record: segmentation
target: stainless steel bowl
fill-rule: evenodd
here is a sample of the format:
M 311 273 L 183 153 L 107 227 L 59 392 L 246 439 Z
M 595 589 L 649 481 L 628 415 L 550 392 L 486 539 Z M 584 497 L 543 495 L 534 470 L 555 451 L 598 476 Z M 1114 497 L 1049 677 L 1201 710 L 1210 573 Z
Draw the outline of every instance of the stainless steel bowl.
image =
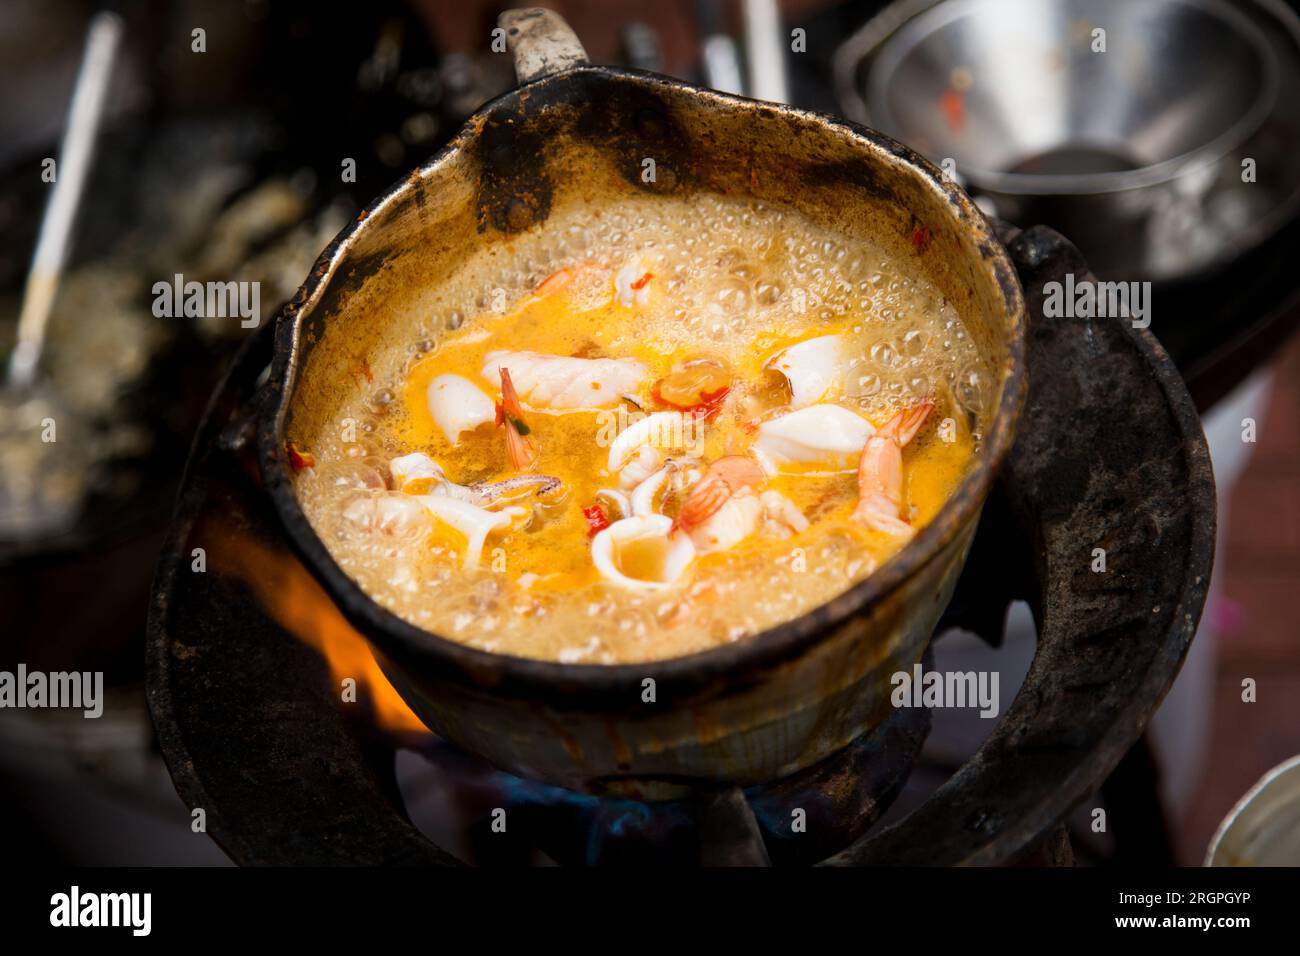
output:
M 1224 0 L 902 0 L 871 21 L 837 52 L 835 74 L 840 103 L 851 118 L 870 123 L 950 168 L 989 212 L 1020 223 L 1045 221 L 1071 236 L 1100 275 L 1144 279 L 1174 278 L 1228 260 L 1279 227 L 1300 197 L 1300 168 L 1292 159 L 1299 116 L 1294 105 L 1300 86 L 1300 28 L 1290 10 L 1269 0 L 1234 6 Z M 1255 181 L 1242 181 L 1244 159 L 1255 160 Z
M 1211 841 L 1205 862 L 1206 866 L 1300 866 L 1300 756 L 1296 756 L 1275 767 L 1263 776 L 1233 808 L 1220 825 Z

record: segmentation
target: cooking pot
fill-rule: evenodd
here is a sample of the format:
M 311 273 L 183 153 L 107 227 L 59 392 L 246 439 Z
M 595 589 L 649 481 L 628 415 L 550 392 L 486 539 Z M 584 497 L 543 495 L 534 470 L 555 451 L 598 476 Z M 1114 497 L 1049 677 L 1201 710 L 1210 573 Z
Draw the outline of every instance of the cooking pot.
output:
M 676 798 L 695 787 L 756 784 L 795 772 L 838 750 L 889 715 L 891 675 L 918 662 L 955 584 L 996 469 L 1010 447 L 1024 387 L 1022 291 L 1005 251 L 968 197 L 919 155 L 876 132 L 824 116 L 711 91 L 651 73 L 590 65 L 564 20 L 548 10 L 506 11 L 501 22 L 521 86 L 484 106 L 443 150 L 375 201 L 332 242 L 277 320 L 275 351 L 262 405 L 258 442 L 264 482 L 294 547 L 373 650 L 393 686 L 433 731 L 511 772 L 579 791 L 654 799 Z M 868 237 L 893 255 L 910 259 L 957 309 L 993 375 L 982 451 L 953 497 L 898 555 L 856 586 L 798 618 L 747 639 L 681 658 L 626 665 L 565 664 L 487 653 L 443 638 L 400 619 L 369 598 L 333 559 L 307 520 L 295 494 L 286 443 L 311 449 L 376 349 L 407 346 L 395 338 L 421 318 L 421 292 L 444 279 L 474 249 L 505 246 L 568 204 L 611 202 L 648 192 L 669 197 L 710 191 L 794 208 L 810 219 L 849 237 Z M 655 160 L 653 180 L 643 177 L 647 157 Z
M 896 135 L 950 169 L 988 211 L 1023 226 L 1045 223 L 1068 235 L 1103 279 L 1185 280 L 1221 266 L 1267 240 L 1294 218 L 1300 205 L 1300 167 L 1293 161 L 1300 113 L 1300 19 L 1280 0 L 967 0 L 895 0 L 839 46 L 832 63 L 836 96 L 846 116 Z
M 1295 756 L 1272 768 L 1240 799 L 1223 820 L 1211 839 L 1204 864 L 1208 866 L 1300 866 L 1300 756 Z

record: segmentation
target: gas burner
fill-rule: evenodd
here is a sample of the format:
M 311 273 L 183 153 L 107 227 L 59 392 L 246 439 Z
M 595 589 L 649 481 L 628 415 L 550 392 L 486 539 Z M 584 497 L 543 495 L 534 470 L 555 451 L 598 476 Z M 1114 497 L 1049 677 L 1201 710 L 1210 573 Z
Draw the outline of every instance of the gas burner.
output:
M 460 860 L 417 829 L 398 782 L 396 753 L 414 750 L 448 787 L 476 863 L 548 858 L 559 863 L 990 864 L 1015 862 L 1034 852 L 1059 863 L 1070 858 L 1061 823 L 1069 811 L 1101 785 L 1139 736 L 1173 681 L 1195 631 L 1209 582 L 1214 540 L 1215 493 L 1208 452 L 1190 396 L 1156 339 L 1117 320 L 1050 320 L 1043 317 L 1044 284 L 1088 272 L 1077 250 L 1050 229 L 1002 232 L 1025 288 L 1029 311 L 1029 395 L 1017 442 L 986 510 L 955 596 L 937 632 L 959 625 L 998 645 L 1008 602 L 1027 599 L 1038 623 L 1037 653 L 1017 697 L 978 752 L 908 816 L 890 826 L 876 826 L 912 771 L 930 725 L 926 709 L 904 709 L 838 754 L 788 779 L 742 791 L 702 789 L 687 801 L 653 804 L 576 794 L 504 774 L 426 734 L 383 730 L 375 712 L 341 704 L 327 661 L 301 635 L 348 628 L 293 555 L 259 484 L 251 442 L 260 378 L 272 352 L 269 327 L 248 341 L 216 394 L 197 440 L 155 584 L 149 631 L 148 696 L 161 746 L 181 798 L 204 811 L 207 831 L 239 864 L 457 864 Z M 275 568 L 274 590 L 314 600 L 315 616 L 295 627 L 262 604 L 257 577 Z M 508 838 L 486 837 L 497 809 L 506 809 Z M 1094 548 L 1105 549 L 1106 572 L 1093 573 Z M 789 820 L 801 810 L 804 832 L 792 833 Z M 194 571 L 199 547 L 207 568 Z

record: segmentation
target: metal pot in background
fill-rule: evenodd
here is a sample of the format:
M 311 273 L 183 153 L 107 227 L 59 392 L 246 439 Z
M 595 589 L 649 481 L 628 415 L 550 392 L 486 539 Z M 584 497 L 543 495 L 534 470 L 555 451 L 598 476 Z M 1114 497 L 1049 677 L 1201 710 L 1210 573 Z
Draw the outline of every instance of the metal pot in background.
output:
M 1300 206 L 1300 165 L 1293 160 L 1300 143 L 1300 20 L 1278 0 L 1259 0 L 1235 5 L 1223 0 L 900 0 L 871 20 L 837 51 L 834 63 L 835 92 L 846 115 L 908 143 L 936 163 L 954 160 L 955 174 L 986 211 L 1020 224 L 1044 222 L 1068 235 L 1102 277 L 1173 280 L 1222 266 L 1270 237 L 1293 217 Z
M 1262 777 L 1233 808 L 1221 823 L 1211 841 L 1205 862 L 1206 866 L 1300 866 L 1300 756 L 1296 756 L 1276 766 Z

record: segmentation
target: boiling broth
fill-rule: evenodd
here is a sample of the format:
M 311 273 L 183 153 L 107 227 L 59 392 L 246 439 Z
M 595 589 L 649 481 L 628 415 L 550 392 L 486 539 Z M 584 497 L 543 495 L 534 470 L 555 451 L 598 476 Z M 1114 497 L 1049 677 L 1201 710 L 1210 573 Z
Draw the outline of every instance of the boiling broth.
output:
M 605 664 L 664 659 L 739 640 L 805 613 L 868 576 L 908 539 L 857 521 L 859 455 L 773 463 L 768 434 L 802 396 L 805 421 L 866 421 L 879 430 L 900 412 L 934 403 L 919 430 L 903 448 L 899 520 L 917 529 L 933 518 L 966 474 L 980 446 L 992 379 L 955 310 L 911 263 L 827 232 L 787 209 L 702 193 L 686 199 L 630 198 L 613 207 L 573 207 L 553 213 L 547 224 L 473 256 L 439 292 L 437 313 L 403 337 L 404 346 L 370 358 L 373 381 L 361 380 L 311 446 L 295 484 L 306 515 L 340 567 L 379 603 L 417 626 L 486 651 L 575 663 Z M 685 528 L 682 508 L 723 456 L 761 460 L 761 479 L 737 487 L 729 514 L 741 522 L 756 514 L 751 533 L 716 551 L 697 544 L 686 569 L 668 581 Z M 650 499 L 654 521 L 622 525 L 654 530 L 612 545 L 602 526 L 619 524 L 639 482 L 627 481 L 632 465 L 612 469 L 611 445 L 639 421 L 663 411 L 678 414 L 681 427 L 647 458 L 670 472 Z M 585 384 L 601 408 L 549 408 L 541 386 L 524 395 L 519 424 L 536 460 L 519 469 L 508 458 L 499 364 L 524 383 L 555 380 L 548 357 L 615 361 L 587 366 L 563 399 L 581 402 Z M 430 386 L 451 376 L 473 387 L 462 406 L 480 409 L 473 428 L 450 436 L 430 406 Z M 464 527 L 430 496 L 452 492 L 499 519 L 476 554 Z M 819 365 L 799 380 L 779 369 L 792 347 L 812 340 L 834 343 L 833 375 Z M 487 503 L 480 488 L 530 474 L 557 478 L 555 486 L 525 485 Z M 688 385 L 702 374 L 708 388 L 696 409 L 664 398 L 684 377 Z M 412 454 L 436 464 L 438 475 L 401 484 Z M 599 541 L 621 578 L 654 585 L 627 587 L 597 567 L 593 544 Z M 624 375 L 632 385 L 611 396 L 613 382 Z M 497 406 L 491 421 L 481 420 L 484 400 Z

